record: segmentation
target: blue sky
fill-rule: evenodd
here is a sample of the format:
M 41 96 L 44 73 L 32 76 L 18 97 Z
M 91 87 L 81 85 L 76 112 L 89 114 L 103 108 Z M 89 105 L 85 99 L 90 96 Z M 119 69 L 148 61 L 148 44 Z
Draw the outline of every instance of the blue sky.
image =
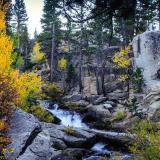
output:
M 41 26 L 40 20 L 42 16 L 43 12 L 43 0 L 24 0 L 25 4 L 26 4 L 26 8 L 29 19 L 28 22 L 28 28 L 30 36 L 33 37 L 33 34 L 35 30 L 35 28 L 37 29 L 38 33 L 40 33 L 42 29 Z

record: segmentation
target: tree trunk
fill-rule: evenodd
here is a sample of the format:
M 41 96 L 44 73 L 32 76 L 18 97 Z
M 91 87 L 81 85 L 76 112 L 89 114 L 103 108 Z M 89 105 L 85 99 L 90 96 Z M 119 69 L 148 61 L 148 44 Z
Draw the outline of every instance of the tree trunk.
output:
M 111 20 L 110 26 L 111 24 L 110 29 L 110 34 L 109 38 L 108 45 L 111 46 L 111 44 L 113 36 L 113 19 L 112 16 L 110 20 Z
M 54 75 L 55 63 L 54 59 L 55 55 L 54 57 L 55 53 L 55 25 L 53 22 L 52 27 L 52 45 L 51 58 L 50 71 L 50 81 L 52 82 L 54 78 Z
M 83 91 L 82 78 L 82 72 L 83 58 L 82 47 L 83 49 L 83 22 L 81 22 L 81 34 L 80 38 L 81 36 L 80 41 L 80 49 L 79 53 L 80 51 L 79 55 L 80 54 L 79 69 L 78 68 L 79 72 L 78 74 L 79 76 L 79 92 L 81 93 Z M 83 19 L 83 8 L 81 5 L 81 19 Z
M 121 21 L 121 30 L 123 39 L 123 43 L 122 44 L 124 48 L 127 44 L 127 37 L 126 26 L 124 18 L 122 16 Z

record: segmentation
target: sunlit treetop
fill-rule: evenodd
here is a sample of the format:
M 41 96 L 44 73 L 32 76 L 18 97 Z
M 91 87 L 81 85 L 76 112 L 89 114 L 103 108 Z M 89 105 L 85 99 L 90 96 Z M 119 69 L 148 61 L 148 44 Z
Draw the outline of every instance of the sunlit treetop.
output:
M 37 63 L 42 62 L 44 59 L 44 54 L 45 53 L 41 52 L 41 48 L 40 43 L 36 42 L 33 48 L 33 53 L 31 58 L 32 62 Z
M 68 63 L 67 59 L 63 58 L 61 58 L 58 62 L 58 66 L 60 70 L 65 71 L 67 68 Z

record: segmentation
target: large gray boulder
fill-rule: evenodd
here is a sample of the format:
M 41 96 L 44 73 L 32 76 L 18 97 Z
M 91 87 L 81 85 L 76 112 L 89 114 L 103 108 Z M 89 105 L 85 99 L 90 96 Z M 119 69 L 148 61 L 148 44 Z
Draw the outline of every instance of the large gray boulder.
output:
M 133 39 L 133 46 L 134 58 L 134 62 L 135 66 L 143 69 L 143 76 L 144 80 L 148 81 L 151 80 L 158 79 L 158 72 L 160 68 L 160 32 L 158 31 L 152 31 L 150 32 L 144 32 L 144 33 L 137 36 Z
M 14 148 L 14 152 L 12 153 L 8 153 L 6 159 L 9 160 L 15 160 L 18 156 L 24 152 L 27 147 L 41 130 L 41 127 L 39 121 L 32 115 L 24 112 L 19 109 L 16 109 L 15 114 L 14 112 L 13 116 L 11 120 L 11 124 L 10 125 L 11 127 L 9 131 L 8 135 L 10 138 L 12 142 L 8 147 L 10 148 Z
M 133 44 L 134 60 L 134 67 L 137 68 L 137 67 L 142 69 L 143 73 L 143 77 L 145 85 L 145 87 L 144 91 L 146 95 L 145 99 L 144 97 L 144 102 L 143 106 L 147 107 L 148 109 L 147 113 L 149 117 L 153 116 L 153 115 L 156 111 L 156 110 L 160 108 L 160 100 L 159 102 L 160 97 L 159 92 L 160 94 L 160 32 L 158 31 L 152 31 L 150 32 L 144 32 L 144 33 L 137 36 L 133 39 Z
M 105 108 L 106 107 L 102 104 L 98 105 L 91 105 L 87 106 L 88 113 L 92 115 L 94 117 L 98 119 L 110 118 L 111 116 L 111 114 L 109 110 Z

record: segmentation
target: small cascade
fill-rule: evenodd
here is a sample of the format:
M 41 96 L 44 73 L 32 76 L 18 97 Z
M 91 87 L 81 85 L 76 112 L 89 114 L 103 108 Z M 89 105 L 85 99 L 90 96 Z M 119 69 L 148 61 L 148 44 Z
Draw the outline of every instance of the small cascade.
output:
M 102 143 L 103 142 L 99 142 L 95 144 L 91 149 L 92 151 L 104 154 L 110 154 L 110 151 L 106 148 L 106 144 Z
M 88 129 L 89 128 L 86 124 L 82 122 L 82 118 L 81 117 L 78 113 L 64 110 L 60 108 L 57 104 L 54 104 L 52 107 L 52 109 L 48 109 L 49 107 L 49 103 L 45 102 L 41 102 L 43 103 L 43 107 L 44 106 L 54 115 L 61 120 L 61 124 L 67 127 L 71 127 L 80 128 Z

